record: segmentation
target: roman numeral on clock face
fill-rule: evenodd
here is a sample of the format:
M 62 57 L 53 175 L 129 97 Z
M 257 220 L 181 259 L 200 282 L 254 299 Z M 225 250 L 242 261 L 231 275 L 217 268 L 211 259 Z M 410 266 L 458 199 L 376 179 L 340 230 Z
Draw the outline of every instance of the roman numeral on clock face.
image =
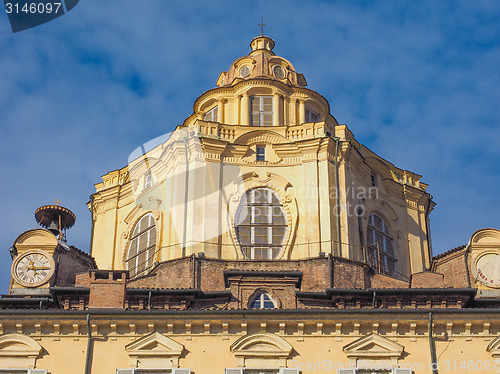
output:
M 45 283 L 50 277 L 52 268 L 50 259 L 43 252 L 30 253 L 20 257 L 17 261 L 17 263 L 14 268 L 14 274 L 13 274 L 20 283 L 26 286 L 34 287 Z

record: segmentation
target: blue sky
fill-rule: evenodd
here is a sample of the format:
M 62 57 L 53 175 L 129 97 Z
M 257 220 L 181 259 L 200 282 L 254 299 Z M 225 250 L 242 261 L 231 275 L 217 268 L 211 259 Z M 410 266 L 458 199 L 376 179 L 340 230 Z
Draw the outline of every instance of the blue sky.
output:
M 260 16 L 264 16 L 265 33 L 276 41 L 275 52 L 293 63 L 297 71 L 305 75 L 309 87 L 326 97 L 337 120 L 348 125 L 358 140 L 399 167 L 422 174 L 437 205 L 431 216 L 434 255 L 465 243 L 475 230 L 484 227 L 499 228 L 500 144 L 500 1 L 415 1 L 397 0 L 375 1 L 170 1 L 164 0 L 136 1 L 82 0 L 71 12 L 53 21 L 30 30 L 12 34 L 5 13 L 0 19 L 0 167 L 2 178 L 2 216 L 0 228 L 0 292 L 7 292 L 11 261 L 8 250 L 19 233 L 35 227 L 34 210 L 57 199 L 77 214 L 77 223 L 68 233 L 69 243 L 88 251 L 90 242 L 90 214 L 85 204 L 102 174 L 126 165 L 130 153 L 139 145 L 174 129 L 191 113 L 194 100 L 203 92 L 213 87 L 220 72 L 225 71 L 233 60 L 248 53 L 250 40 L 259 33 Z

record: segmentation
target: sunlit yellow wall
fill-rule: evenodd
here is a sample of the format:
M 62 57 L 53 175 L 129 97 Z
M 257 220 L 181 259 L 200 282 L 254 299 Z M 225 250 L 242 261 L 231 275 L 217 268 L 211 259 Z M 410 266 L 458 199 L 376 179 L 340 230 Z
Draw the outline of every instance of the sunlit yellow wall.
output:
M 220 87 L 207 91 L 195 101 L 193 114 L 164 142 L 120 170 L 112 171 L 104 176 L 89 204 L 94 213 L 92 253 L 101 269 L 121 269 L 125 267 L 129 236 L 134 224 L 148 211 L 154 212 L 157 218 L 158 238 L 156 260 L 161 261 L 203 251 L 208 257 L 233 259 L 241 258 L 233 223 L 235 207 L 246 188 L 270 187 L 280 198 L 287 212 L 288 232 L 280 258 L 294 259 L 319 256 L 320 251 L 361 261 L 369 213 L 376 213 L 384 218 L 390 229 L 398 261 L 396 270 L 406 276 L 424 270 L 430 266 L 426 219 L 433 206 L 418 175 L 398 168 L 384 160 L 356 141 L 346 125 L 339 125 L 331 114 L 328 102 L 319 94 L 291 81 L 255 78 L 244 80 L 235 76 L 245 59 L 234 62 L 224 78 L 236 77 L 230 84 L 218 83 Z M 254 95 L 268 95 L 273 97 L 273 127 L 249 126 L 250 98 Z M 319 113 L 319 123 L 305 123 L 305 107 Z M 266 145 L 266 162 L 255 160 L 255 145 Z M 203 121 L 204 113 L 218 107 L 218 122 Z M 152 174 L 153 186 L 144 191 L 144 179 L 147 172 Z M 338 171 L 340 221 L 335 213 L 337 204 L 336 167 Z M 369 194 L 372 174 L 377 180 L 377 193 Z M 362 207 L 367 213 L 360 221 L 355 213 L 356 207 Z M 186 186 L 186 150 L 189 168 L 189 179 Z M 231 166 L 237 173 L 227 173 Z M 360 191 L 365 191 L 365 197 L 359 197 Z M 267 51 L 251 53 L 272 53 Z
M 248 334 L 260 333 L 273 334 L 289 343 L 293 349 L 284 364 L 289 368 L 300 368 L 302 374 L 327 372 L 332 374 L 337 371 L 325 371 L 325 366 L 335 368 L 337 364 L 348 367 L 351 362 L 345 348 L 348 344 L 371 334 L 379 334 L 389 344 L 396 343 L 403 346 L 401 356 L 392 360 L 382 355 L 388 350 L 383 346 L 360 349 L 370 356 L 368 363 L 390 366 L 396 364 L 402 367 L 412 367 L 415 373 L 430 373 L 430 348 L 428 336 L 428 324 L 424 314 L 415 319 L 396 315 L 368 317 L 354 313 L 327 319 L 312 315 L 271 318 L 265 317 L 261 319 L 249 316 L 242 319 L 235 315 L 221 318 L 214 315 L 203 317 L 177 316 L 124 318 L 111 315 L 91 316 L 92 339 L 91 370 L 93 374 L 114 373 L 117 368 L 143 367 L 148 364 L 145 359 L 139 362 L 132 360 L 126 349 L 128 345 L 156 331 L 184 346 L 184 352 L 178 360 L 180 368 L 189 368 L 195 373 L 224 373 L 224 368 L 239 367 L 239 361 L 230 348 L 237 340 Z M 36 368 L 47 369 L 50 374 L 57 374 L 83 372 L 87 351 L 87 333 L 85 315 L 59 318 L 44 315 L 30 318 L 4 318 L 2 326 L 4 334 L 22 331 L 43 347 L 42 352 L 36 359 Z M 473 372 L 496 373 L 494 358 L 487 348 L 498 335 L 499 327 L 496 320 L 486 329 L 482 318 L 491 321 L 492 315 L 485 314 L 480 318 L 472 318 L 464 312 L 458 319 L 451 316 L 441 316 L 436 319 L 434 327 L 434 337 L 441 373 L 468 373 Z M 270 360 L 263 357 L 274 348 L 262 345 L 262 358 L 252 362 L 255 367 L 269 367 Z M 172 367 L 169 359 L 157 360 L 159 367 Z M 148 349 L 153 357 L 155 350 L 166 348 L 152 344 Z M 54 331 L 54 324 L 59 324 L 59 334 Z M 0 368 L 6 359 L 0 354 Z M 36 322 L 41 324 L 41 330 L 35 327 Z M 467 323 L 473 326 L 468 330 Z

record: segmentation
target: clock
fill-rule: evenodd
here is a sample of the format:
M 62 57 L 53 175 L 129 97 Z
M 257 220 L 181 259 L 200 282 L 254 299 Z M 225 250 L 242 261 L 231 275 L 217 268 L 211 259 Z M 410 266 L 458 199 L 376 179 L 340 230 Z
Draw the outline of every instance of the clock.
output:
M 54 272 L 55 266 L 53 258 L 48 254 L 40 250 L 31 250 L 16 258 L 12 266 L 12 275 L 17 282 L 23 286 L 28 287 L 37 287 L 49 281 Z
M 476 260 L 475 264 L 476 272 L 476 276 L 477 280 L 486 285 L 490 287 L 500 288 L 500 253 L 496 252 L 488 252 L 483 254 Z

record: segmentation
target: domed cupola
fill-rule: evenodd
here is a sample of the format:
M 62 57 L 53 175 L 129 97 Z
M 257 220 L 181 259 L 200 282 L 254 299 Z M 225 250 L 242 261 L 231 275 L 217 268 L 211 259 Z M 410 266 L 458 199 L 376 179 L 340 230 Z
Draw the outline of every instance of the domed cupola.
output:
M 217 81 L 217 86 L 221 87 L 228 86 L 232 86 L 244 80 L 253 79 L 271 79 L 280 81 L 291 86 L 302 87 L 307 85 L 306 81 L 303 75 L 296 72 L 292 64 L 287 60 L 274 54 L 273 50 L 275 43 L 272 39 L 264 35 L 260 35 L 251 41 L 250 46 L 252 50 L 249 55 L 240 58 L 233 62 L 227 72 L 222 72 Z
M 286 59 L 275 54 L 273 50 L 275 42 L 269 37 L 262 34 L 253 39 L 250 44 L 251 50 L 249 54 L 239 58 L 230 65 L 228 71 L 221 73 L 215 85 L 219 86 L 205 92 L 195 100 L 193 107 L 193 113 L 184 121 L 183 126 L 192 126 L 198 121 L 228 125 L 269 127 L 301 125 L 307 123 L 327 122 L 330 134 L 337 123 L 330 113 L 329 105 L 326 99 L 316 92 L 305 87 L 307 83 L 303 75 L 296 72 L 294 66 Z M 214 133 L 218 133 L 222 130 L 218 129 Z

